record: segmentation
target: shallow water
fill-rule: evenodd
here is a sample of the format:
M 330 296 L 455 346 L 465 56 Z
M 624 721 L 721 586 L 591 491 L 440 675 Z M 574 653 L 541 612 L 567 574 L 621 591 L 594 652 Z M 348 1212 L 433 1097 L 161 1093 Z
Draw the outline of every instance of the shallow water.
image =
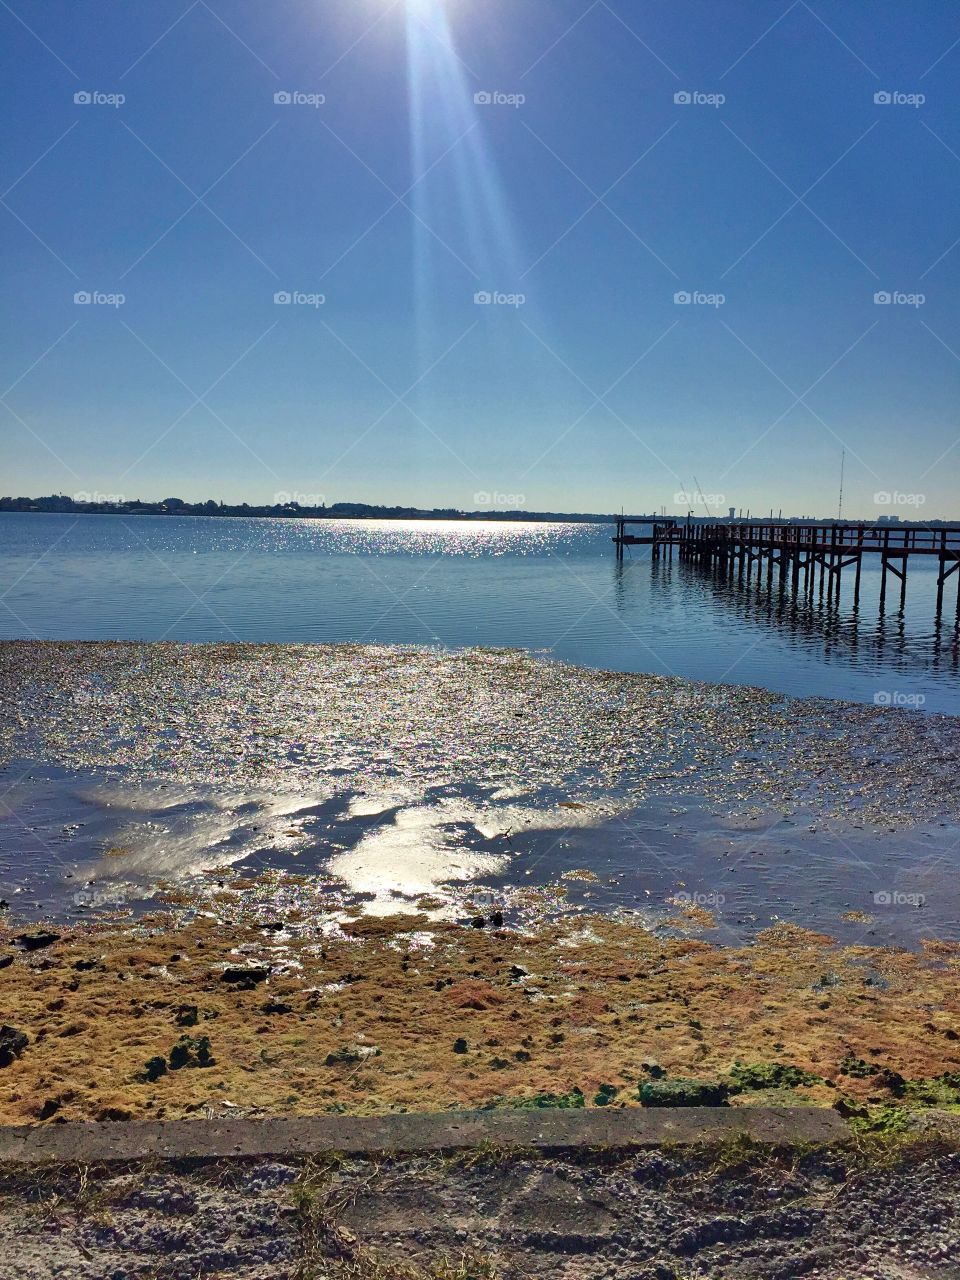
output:
M 500 651 L 444 652 L 379 646 L 220 646 L 15 643 L 0 645 L 0 700 L 10 714 L 0 724 L 0 889 L 19 918 L 74 918 L 116 909 L 138 910 L 175 891 L 177 900 L 221 911 L 216 894 L 241 878 L 268 919 L 289 908 L 331 917 L 353 906 L 374 914 L 421 910 L 459 920 L 481 910 L 502 910 L 522 922 L 533 912 L 596 910 L 635 913 L 652 928 L 679 913 L 721 940 L 739 939 L 777 921 L 799 922 L 855 941 L 907 943 L 957 934 L 960 849 L 960 726 L 955 718 L 637 675 L 596 672 Z M 277 877 L 291 873 L 302 887 L 276 895 Z
M 458 919 L 487 907 L 512 912 L 597 909 L 634 913 L 653 927 L 692 911 L 717 941 L 736 941 L 782 919 L 874 945 L 960 936 L 959 722 L 926 712 L 960 712 L 956 633 L 933 627 L 933 574 L 917 568 L 903 619 L 876 614 L 877 574 L 865 572 L 861 613 L 805 604 L 640 554 L 618 565 L 605 526 L 15 516 L 0 516 L 0 637 L 143 638 L 166 645 L 0 645 L 0 891 L 18 918 L 75 918 L 154 905 L 167 886 L 207 895 L 232 877 L 292 871 L 310 878 L 312 910 L 420 910 Z M 532 650 L 537 662 L 512 652 L 462 652 L 476 644 Z M 239 639 L 273 647 L 169 643 Z M 276 899 L 264 890 L 263 911 L 276 913 Z M 352 641 L 335 649 L 302 642 Z
M 17 761 L 0 773 L 5 792 L 0 815 L 0 883 L 16 918 L 77 920 L 121 909 L 154 908 L 158 889 L 178 885 L 203 892 L 269 871 L 294 873 L 322 886 L 334 911 L 358 904 L 369 914 L 427 910 L 430 917 L 456 919 L 495 907 L 515 916 L 533 901 L 541 912 L 596 911 L 636 914 L 652 928 L 693 907 L 709 913 L 705 936 L 737 945 L 777 922 L 801 923 L 852 944 L 917 946 L 926 938 L 960 938 L 960 882 L 956 874 L 960 829 L 933 821 L 894 834 L 869 824 L 819 820 L 804 812 L 728 814 L 701 796 L 651 800 L 640 805 L 533 803 L 531 798 L 475 789 L 468 795 L 437 789 L 338 794 L 330 799 L 165 784 L 119 783 L 98 776 Z M 277 914 L 267 891 L 264 907 Z
M 280 642 L 365 642 L 526 648 L 574 663 L 620 671 L 647 671 L 725 683 L 750 684 L 801 696 L 825 696 L 959 714 L 960 658 L 952 607 L 955 587 L 948 588 L 946 622 L 935 626 L 935 567 L 919 562 L 910 569 L 906 614 L 878 614 L 879 572 L 865 568 L 859 614 L 850 607 L 848 581 L 839 611 L 705 575 L 693 566 L 650 561 L 649 548 L 635 548 L 621 565 L 613 557 L 611 526 L 441 521 L 306 521 L 181 517 L 68 516 L 3 513 L 0 517 L 0 638 L 115 639 Z

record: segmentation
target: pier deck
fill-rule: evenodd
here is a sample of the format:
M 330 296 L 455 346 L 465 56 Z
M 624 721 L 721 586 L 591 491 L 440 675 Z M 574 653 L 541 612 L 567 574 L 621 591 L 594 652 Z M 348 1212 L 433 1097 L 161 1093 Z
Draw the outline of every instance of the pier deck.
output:
M 843 570 L 850 569 L 854 575 L 854 605 L 859 604 L 863 557 L 879 556 L 882 569 L 879 606 L 882 613 L 886 607 L 889 574 L 899 583 L 899 609 L 905 608 L 908 564 L 913 556 L 936 557 L 938 561 L 936 616 L 942 615 L 946 582 L 958 574 L 957 616 L 960 621 L 960 525 L 931 527 L 872 524 L 756 522 L 684 523 L 621 518 L 617 520 L 614 540 L 618 558 L 622 558 L 626 545 L 651 545 L 654 559 L 666 554 L 671 557 L 675 546 L 681 559 L 714 569 L 750 578 L 756 569 L 757 578 L 772 583 L 775 569 L 782 584 L 789 582 L 794 592 L 839 599 Z M 651 530 L 649 534 L 637 535 L 627 532 L 631 524 Z

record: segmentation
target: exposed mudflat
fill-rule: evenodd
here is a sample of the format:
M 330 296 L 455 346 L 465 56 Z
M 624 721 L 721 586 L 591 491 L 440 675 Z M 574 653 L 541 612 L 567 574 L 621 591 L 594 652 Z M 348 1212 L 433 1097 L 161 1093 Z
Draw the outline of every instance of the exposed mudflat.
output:
M 509 651 L 442 652 L 366 646 L 214 646 L 14 643 L 0 645 L 0 749 L 7 768 L 0 812 L 0 991 L 0 1121 L 180 1116 L 211 1109 L 270 1114 L 481 1106 L 546 1094 L 635 1105 L 646 1062 L 669 1077 L 727 1078 L 738 1062 L 798 1071 L 790 1097 L 801 1102 L 895 1103 L 905 1090 L 950 1103 L 960 1100 L 960 1016 L 956 833 L 947 824 L 957 818 L 960 732 L 951 718 L 558 666 Z M 899 868 L 900 881 L 869 851 L 883 846 Z
M 948 1150 L 922 1149 L 906 1158 L 881 1152 L 783 1153 L 729 1148 L 695 1152 L 585 1153 L 573 1159 L 489 1151 L 450 1158 L 356 1160 L 318 1164 L 286 1161 L 113 1169 L 69 1169 L 0 1175 L 0 1255 L 21 1280 L 401 1280 L 691 1280 L 790 1280 L 801 1275 L 818 1280 L 954 1280 L 960 1272 L 960 1158 Z
M 960 734 L 953 718 L 823 699 L 791 699 L 759 689 L 569 667 L 510 650 L 440 651 L 369 645 L 310 646 L 7 642 L 0 644 L 0 693 L 5 711 L 0 742 L 1 758 L 34 757 L 77 768 L 122 769 L 132 776 L 224 785 L 229 781 L 299 793 L 308 782 L 319 798 L 348 788 L 356 792 L 377 784 L 579 788 L 587 795 L 693 793 L 728 801 L 807 801 L 823 814 L 865 813 L 888 821 L 936 816 L 960 818 Z

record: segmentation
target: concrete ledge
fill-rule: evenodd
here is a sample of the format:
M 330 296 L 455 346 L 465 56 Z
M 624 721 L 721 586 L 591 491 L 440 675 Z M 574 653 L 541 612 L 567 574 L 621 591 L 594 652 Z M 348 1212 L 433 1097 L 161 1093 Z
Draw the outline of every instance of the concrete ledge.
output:
M 511 1146 L 556 1149 L 602 1146 L 689 1144 L 716 1141 L 740 1135 L 771 1144 L 836 1142 L 847 1134 L 845 1123 L 835 1111 L 817 1108 L 757 1108 L 678 1108 L 452 1112 L 432 1114 L 416 1113 L 355 1117 L 327 1115 L 289 1119 L 230 1119 L 154 1122 L 70 1123 L 0 1128 L 0 1163 L 79 1162 L 125 1162 L 143 1158 L 202 1159 L 307 1155 L 333 1151 L 358 1154 L 374 1151 L 422 1152 L 472 1147 L 484 1142 Z

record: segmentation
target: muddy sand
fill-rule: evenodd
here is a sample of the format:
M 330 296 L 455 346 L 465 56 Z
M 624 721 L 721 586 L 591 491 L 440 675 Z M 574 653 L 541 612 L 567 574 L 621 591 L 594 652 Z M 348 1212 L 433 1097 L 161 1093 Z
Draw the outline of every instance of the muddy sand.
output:
M 492 1150 L 450 1157 L 258 1162 L 46 1170 L 29 1175 L 0 1172 L 0 1257 L 15 1260 L 18 1280 L 398 1280 L 694 1280 L 794 1280 L 954 1280 L 960 1272 L 960 1156 L 932 1142 L 912 1148 L 777 1152 L 740 1145 L 683 1152 L 585 1152 L 576 1157 Z

